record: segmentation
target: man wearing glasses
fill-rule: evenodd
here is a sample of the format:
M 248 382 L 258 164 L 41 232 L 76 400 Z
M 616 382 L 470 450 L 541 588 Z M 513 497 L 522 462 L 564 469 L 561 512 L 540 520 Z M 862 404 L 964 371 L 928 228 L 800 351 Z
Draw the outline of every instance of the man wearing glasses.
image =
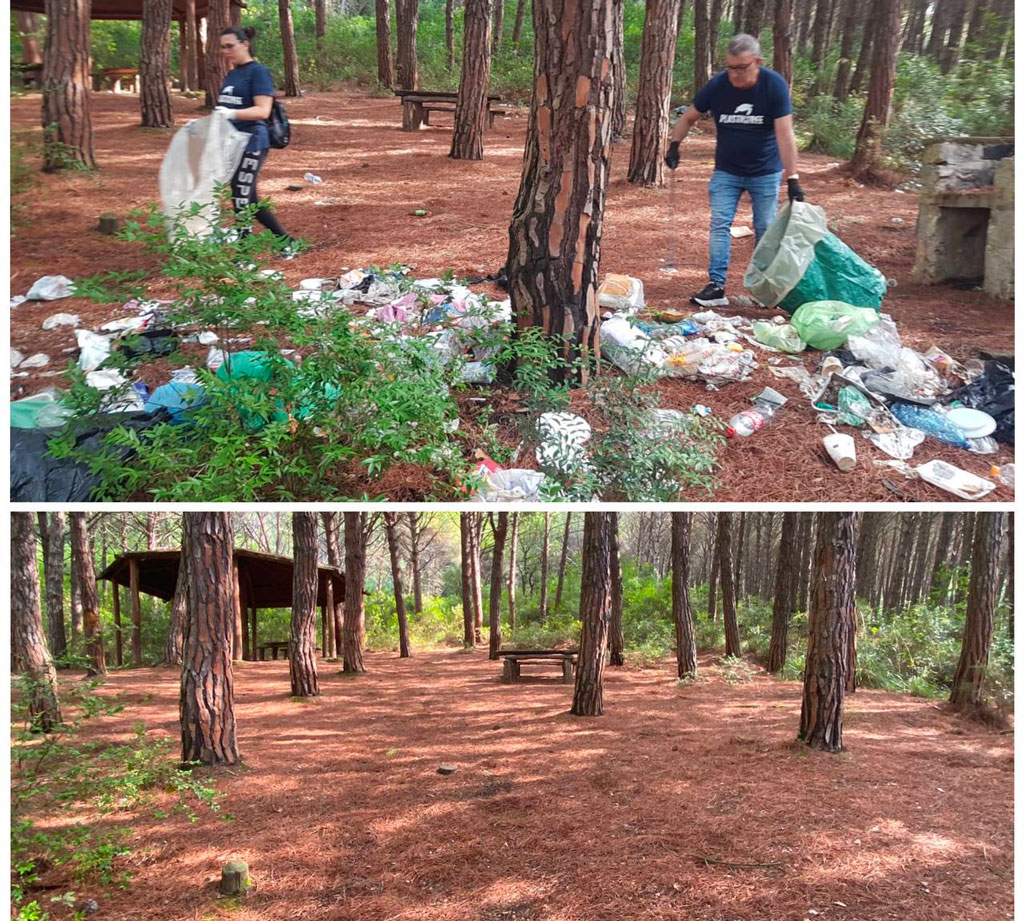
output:
M 792 105 L 788 85 L 779 74 L 763 66 L 759 41 L 751 35 L 737 34 L 728 45 L 725 71 L 716 75 L 699 90 L 690 106 L 673 126 L 665 162 L 673 170 L 679 165 L 679 145 L 703 113 L 712 112 L 717 132 L 715 167 L 709 185 L 711 211 L 709 284 L 690 301 L 704 307 L 728 306 L 724 288 L 730 256 L 731 240 L 730 230 L 742 192 L 747 191 L 752 203 L 755 238 L 757 242 L 776 214 L 779 189 L 784 170 L 787 177 L 789 201 L 803 201 L 797 170 L 797 149 L 792 120 Z

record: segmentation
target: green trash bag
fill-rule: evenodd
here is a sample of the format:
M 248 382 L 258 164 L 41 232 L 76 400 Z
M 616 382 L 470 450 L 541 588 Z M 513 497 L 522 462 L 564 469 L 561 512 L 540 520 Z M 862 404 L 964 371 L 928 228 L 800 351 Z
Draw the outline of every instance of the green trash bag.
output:
M 887 287 L 885 276 L 877 269 L 867 263 L 827 229 L 824 209 L 805 202 L 791 202 L 782 208 L 757 245 L 744 278 L 744 285 L 754 296 L 769 306 L 778 306 L 792 313 L 803 304 L 816 301 L 840 301 L 860 307 L 879 308 Z
M 215 373 L 216 377 L 230 384 L 230 392 L 240 398 L 240 402 L 244 401 L 244 395 L 259 390 L 258 384 L 270 382 L 274 372 L 275 364 L 280 361 L 289 368 L 294 368 L 294 363 L 286 359 L 277 359 L 261 351 L 243 351 L 227 355 L 225 363 L 220 366 Z M 247 432 L 254 433 L 263 428 L 269 421 L 286 422 L 289 417 L 281 400 L 277 399 L 273 401 L 277 410 L 268 418 L 243 406 L 239 406 L 239 414 Z
M 839 348 L 845 345 L 849 335 L 861 335 L 879 322 L 878 312 L 870 308 L 857 307 L 837 301 L 819 301 L 804 304 L 796 310 L 791 319 L 792 325 L 803 340 L 813 348 L 824 351 Z
M 793 353 L 799 352 L 805 349 L 806 345 L 792 325 L 788 324 L 777 324 L 761 320 L 753 322 L 753 335 L 759 342 L 782 351 Z

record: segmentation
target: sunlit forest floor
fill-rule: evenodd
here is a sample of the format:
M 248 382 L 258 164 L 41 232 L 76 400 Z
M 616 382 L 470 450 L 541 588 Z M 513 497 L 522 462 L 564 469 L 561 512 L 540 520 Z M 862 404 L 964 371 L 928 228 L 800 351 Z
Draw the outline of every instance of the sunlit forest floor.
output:
M 452 271 L 461 278 L 495 274 L 507 260 L 509 222 L 519 185 L 527 119 L 521 108 L 485 135 L 483 162 L 450 160 L 451 116 L 443 113 L 418 133 L 401 132 L 401 107 L 395 98 L 344 91 L 309 95 L 286 103 L 294 131 L 290 148 L 272 151 L 260 178 L 260 195 L 271 198 L 284 227 L 314 245 L 291 262 L 275 263 L 293 288 L 305 277 L 337 276 L 343 269 L 405 263 L 421 279 Z M 138 97 L 100 93 L 93 96 L 97 173 L 38 174 L 39 98 L 35 93 L 10 101 L 16 172 L 11 269 L 12 293 L 24 293 L 41 275 L 62 273 L 75 279 L 103 272 L 157 268 L 157 259 L 136 244 L 97 233 L 97 218 L 108 211 L 121 217 L 158 199 L 157 176 L 172 130 L 138 128 Z M 896 281 L 882 305 L 898 323 L 903 343 L 922 352 L 934 344 L 959 360 L 1013 348 L 1013 304 L 973 290 L 914 284 L 911 279 L 915 251 L 916 193 L 857 186 L 841 171 L 837 158 L 802 152 L 799 171 L 808 200 L 825 208 L 830 228 L 863 257 Z M 907 480 L 867 461 L 840 477 L 819 445 L 826 430 L 794 381 L 773 377 L 762 367 L 750 381 L 709 393 L 703 383 L 668 378 L 659 385 L 665 407 L 685 410 L 704 403 L 722 420 L 749 406 L 749 396 L 769 384 L 791 399 L 783 414 L 755 438 L 733 440 L 722 453 L 716 501 L 820 501 L 841 498 L 851 501 L 941 500 L 945 494 L 923 481 Z M 647 189 L 626 183 L 630 141 L 614 148 L 603 230 L 600 273 L 627 273 L 643 280 L 648 306 L 692 312 L 688 296 L 706 284 L 709 210 L 707 188 L 714 157 L 714 136 L 696 133 L 685 143 L 672 188 Z M 62 381 L 43 377 L 76 353 L 72 327 L 43 332 L 41 322 L 58 310 L 77 314 L 93 330 L 120 312 L 120 306 L 72 298 L 55 303 L 27 302 L 11 313 L 11 344 L 27 355 L 41 351 L 51 356 L 50 366 L 13 381 L 12 400 Z M 915 455 L 915 462 L 938 458 L 987 478 L 991 464 L 1009 463 L 1013 452 L 1002 446 L 998 455 L 980 456 L 930 440 Z M 368 494 L 406 501 L 423 497 L 422 483 L 411 474 L 390 477 L 396 483 L 366 484 Z M 726 292 L 740 296 L 754 238 L 734 239 Z M 155 360 L 138 375 L 153 389 L 170 377 L 167 361 Z M 202 114 L 196 100 L 172 97 L 177 125 Z M 732 306 L 719 312 L 761 319 L 777 312 Z M 514 446 L 522 437 L 517 427 L 500 418 L 501 438 Z M 750 201 L 743 200 L 735 223 L 751 226 Z M 195 364 L 204 362 L 206 347 L 182 345 Z M 799 359 L 815 372 L 822 353 L 807 351 Z M 507 296 L 496 284 L 473 286 L 490 297 Z M 1010 500 L 1013 492 L 1000 485 L 989 498 Z M 670 256 L 679 270 L 674 277 L 661 271 Z M 303 180 L 308 171 L 324 180 L 317 186 Z M 503 394 L 485 389 L 499 406 Z
M 235 697 L 241 767 L 210 772 L 223 797 L 221 818 L 204 812 L 196 823 L 154 807 L 102 820 L 131 825 L 130 888 L 78 892 L 98 900 L 104 919 L 319 918 L 335 921 L 617 921 L 640 918 L 697 921 L 809 921 L 813 918 L 914 921 L 1013 917 L 1013 736 L 963 720 L 940 703 L 866 689 L 848 698 L 844 736 L 848 751 L 836 756 L 809 751 L 797 742 L 801 686 L 704 654 L 697 683 L 678 686 L 670 658 L 649 667 L 606 670 L 604 718 L 570 717 L 571 689 L 552 665 L 526 663 L 521 684 L 501 684 L 501 665 L 476 652 L 444 649 L 401 660 L 393 653 L 368 654 L 365 677 L 342 677 L 339 663 L 320 661 L 320 698 L 292 700 L 286 661 L 235 664 Z M 125 741 L 138 723 L 178 744 L 178 673 L 171 668 L 113 672 L 101 694 L 118 699 L 124 711 L 85 724 L 81 741 Z M 223 862 L 236 857 L 248 860 L 255 885 L 241 902 L 218 901 L 216 885 Z M 451 776 L 437 774 L 441 763 L 456 767 Z

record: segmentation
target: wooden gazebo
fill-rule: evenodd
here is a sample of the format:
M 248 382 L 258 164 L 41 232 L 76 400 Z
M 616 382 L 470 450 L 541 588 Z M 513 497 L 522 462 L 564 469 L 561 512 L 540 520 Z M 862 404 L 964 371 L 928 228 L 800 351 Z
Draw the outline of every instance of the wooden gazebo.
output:
M 258 644 L 257 611 L 269 608 L 290 608 L 292 603 L 293 561 L 290 557 L 236 548 L 233 553 L 235 614 L 234 658 L 248 660 L 263 658 L 258 653 L 272 647 L 276 659 L 278 650 L 285 643 Z M 114 583 L 113 610 L 116 629 L 115 646 L 115 663 L 123 665 L 123 644 L 121 627 L 120 586 L 129 588 L 132 629 L 132 659 L 134 665 L 141 665 L 141 615 L 140 594 L 146 594 L 168 602 L 174 598 L 180 560 L 180 550 L 154 550 L 120 554 L 97 577 Z M 344 601 L 345 574 L 337 568 L 321 564 L 318 568 L 317 603 L 321 611 L 322 650 L 330 649 L 334 606 Z

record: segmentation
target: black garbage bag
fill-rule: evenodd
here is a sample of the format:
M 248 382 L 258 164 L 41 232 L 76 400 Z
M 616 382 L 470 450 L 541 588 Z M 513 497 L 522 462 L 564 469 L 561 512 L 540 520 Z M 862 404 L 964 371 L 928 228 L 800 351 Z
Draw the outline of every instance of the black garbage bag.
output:
M 100 482 L 100 477 L 92 472 L 86 463 L 68 458 L 55 458 L 47 455 L 48 442 L 63 430 L 55 428 L 33 429 L 11 428 L 10 453 L 11 502 L 53 502 L 90 501 L 92 492 Z M 76 427 L 75 446 L 88 452 L 98 452 L 102 447 L 102 438 L 120 424 L 139 432 L 170 421 L 171 416 L 164 408 L 152 413 L 111 413 L 73 420 L 68 424 Z M 123 461 L 134 455 L 132 448 L 117 448 Z
M 148 329 L 127 336 L 120 341 L 118 345 L 121 351 L 129 358 L 159 356 L 171 354 L 177 349 L 179 338 L 173 329 L 166 328 L 160 329 Z
M 1014 371 L 1001 362 L 990 360 L 985 362 L 984 373 L 977 379 L 952 393 L 951 399 L 956 400 L 966 406 L 986 412 L 996 420 L 997 426 L 993 436 L 1000 442 L 1014 447 L 1014 413 L 1015 391 Z

